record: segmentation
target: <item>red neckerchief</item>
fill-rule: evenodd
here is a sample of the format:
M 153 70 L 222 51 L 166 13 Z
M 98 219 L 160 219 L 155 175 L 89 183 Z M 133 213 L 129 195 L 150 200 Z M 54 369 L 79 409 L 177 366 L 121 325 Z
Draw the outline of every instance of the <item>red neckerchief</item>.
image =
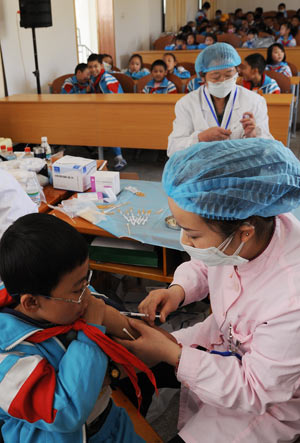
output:
M 100 90 L 99 83 L 100 81 L 103 74 L 104 74 L 105 70 L 106 69 L 102 69 L 99 74 L 95 81 L 94 82 L 95 91 L 96 90 L 98 86 Z
M 58 335 L 66 333 L 71 329 L 77 331 L 82 330 L 86 336 L 96 343 L 103 351 L 107 355 L 115 362 L 123 366 L 131 381 L 134 387 L 138 401 L 138 409 L 140 409 L 141 401 L 142 401 L 141 392 L 137 380 L 137 376 L 134 368 L 136 368 L 146 373 L 146 374 L 153 385 L 157 393 L 156 381 L 153 373 L 143 362 L 131 353 L 123 346 L 115 342 L 107 336 L 96 327 L 88 324 L 81 318 L 70 325 L 57 326 L 38 331 L 26 339 L 28 341 L 34 343 L 39 343 Z M 13 299 L 8 293 L 6 289 L 2 288 L 0 291 L 0 306 L 2 307 L 10 305 L 13 301 Z

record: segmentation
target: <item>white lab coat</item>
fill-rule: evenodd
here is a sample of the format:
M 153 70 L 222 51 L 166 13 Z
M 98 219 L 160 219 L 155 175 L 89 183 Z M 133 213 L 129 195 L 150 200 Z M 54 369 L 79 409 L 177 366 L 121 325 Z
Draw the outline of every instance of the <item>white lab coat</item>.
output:
M 8 227 L 16 220 L 20 217 L 27 214 L 37 212 L 39 207 L 31 200 L 18 182 L 10 173 L 0 169 L 0 239 Z M 2 283 L 0 278 L 0 288 Z
M 205 85 L 202 85 L 200 88 L 187 94 L 176 103 L 175 108 L 176 117 L 173 123 L 173 130 L 168 139 L 168 149 L 167 153 L 169 157 L 175 152 L 179 150 L 183 150 L 193 145 L 198 142 L 198 133 L 218 125 L 215 120 L 203 93 Z M 256 121 L 256 129 L 257 137 L 270 139 L 274 139 L 269 130 L 267 107 L 265 99 L 260 95 L 240 86 L 237 86 L 237 94 L 233 109 L 232 108 L 235 87 L 231 93 L 225 109 L 221 127 L 225 128 L 231 109 L 232 109 L 232 115 L 228 127 L 232 132 L 229 139 L 239 139 L 244 137 L 244 131 L 240 121 L 245 113 L 249 112 L 253 113 Z M 207 97 L 214 109 L 213 103 L 206 87 L 205 90 Z

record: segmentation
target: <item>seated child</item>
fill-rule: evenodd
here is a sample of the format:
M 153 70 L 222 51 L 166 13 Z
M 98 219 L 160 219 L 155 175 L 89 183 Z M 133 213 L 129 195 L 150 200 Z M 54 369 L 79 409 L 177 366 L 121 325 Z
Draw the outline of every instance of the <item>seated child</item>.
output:
M 105 71 L 103 63 L 103 55 L 95 54 L 91 54 L 88 58 L 88 66 L 92 82 L 92 92 L 101 93 L 123 93 L 123 90 L 118 80 L 109 73 Z
M 280 89 L 276 81 L 268 76 L 264 73 L 266 64 L 264 57 L 260 53 L 256 53 L 250 55 L 246 57 L 244 61 L 244 65 L 241 72 L 242 72 L 243 81 L 242 86 L 259 93 L 259 91 L 263 94 L 276 94 L 280 93 Z
M 84 63 L 81 63 L 76 66 L 75 71 L 75 75 L 66 79 L 63 84 L 61 89 L 61 93 L 66 94 L 90 93 L 92 91 L 92 87 L 90 81 L 90 75 L 88 65 Z
M 150 71 L 146 68 L 145 67 L 144 69 L 142 56 L 138 54 L 134 54 L 130 57 L 129 62 L 129 64 L 127 69 L 122 70 L 122 73 L 136 80 L 137 80 L 145 76 L 150 74 Z
M 292 73 L 290 68 L 286 61 L 286 56 L 284 47 L 279 43 L 275 43 L 269 47 L 267 51 L 266 70 L 270 70 L 278 72 L 283 74 L 288 77 L 292 77 Z
M 247 48 L 257 48 L 258 44 L 258 32 L 256 28 L 250 28 L 247 32 L 247 41 L 243 43 L 242 47 Z
M 88 67 L 90 72 L 92 83 L 92 92 L 99 93 L 123 93 L 123 90 L 118 80 L 109 73 L 105 71 L 103 63 L 103 56 L 96 54 L 91 54 L 88 59 Z M 115 164 L 114 168 L 117 170 L 123 169 L 127 164 L 126 160 L 123 158 L 121 150 L 118 146 L 117 148 L 113 148 L 115 157 L 114 158 Z
M 104 53 L 105 54 L 101 54 L 102 60 L 103 65 L 106 72 L 112 73 L 113 71 L 113 60 L 111 55 Z
M 153 62 L 151 66 L 151 73 L 153 78 L 147 83 L 142 92 L 150 94 L 156 94 L 177 93 L 176 85 L 167 79 L 167 66 L 164 61 L 159 59 Z
M 204 80 L 200 77 L 197 77 L 199 76 L 192 78 L 188 83 L 185 92 L 189 92 L 193 91 L 197 89 L 203 84 L 204 84 Z
M 191 50 L 193 50 L 198 49 L 198 45 L 196 41 L 196 37 L 195 34 L 191 33 L 189 33 L 186 38 L 186 49 Z
M 203 43 L 199 43 L 198 48 L 199 49 L 205 49 L 206 47 L 216 43 L 217 42 L 217 38 L 215 34 L 211 33 L 206 35 Z
M 177 66 L 177 61 L 175 55 L 172 53 L 164 53 L 163 59 L 166 64 L 168 72 L 168 73 L 173 74 L 179 77 L 180 78 L 186 79 L 191 77 L 191 73 L 182 66 Z
M 125 410 L 116 406 L 110 397 L 110 389 L 107 382 L 103 389 L 103 384 L 108 366 L 110 375 L 116 366 L 110 362 L 128 364 L 130 371 L 134 365 L 147 373 L 154 384 L 151 371 L 139 360 L 104 334 L 128 338 L 122 328 L 126 329 L 135 337 L 137 333 L 130 326 L 126 317 L 91 294 L 88 286 L 90 279 L 87 241 L 71 226 L 50 214 L 29 214 L 20 218 L 7 229 L 0 242 L 0 273 L 5 285 L 0 295 L 0 322 L 1 326 L 0 347 L 1 377 L 0 394 L 0 420 L 4 421 L 1 431 L 5 442 L 35 443 L 40 442 L 127 442 L 140 443 L 145 441 L 137 435 Z
M 281 24 L 279 34 L 280 32 L 280 36 L 277 40 L 277 43 L 279 43 L 283 45 L 285 47 L 293 47 L 297 45 L 296 41 L 291 32 L 292 28 L 291 24 L 290 22 L 286 22 Z
M 173 50 L 182 50 L 186 49 L 186 43 L 183 35 L 182 34 L 178 34 L 175 39 L 175 42 L 171 44 L 165 46 L 164 50 L 172 51 Z

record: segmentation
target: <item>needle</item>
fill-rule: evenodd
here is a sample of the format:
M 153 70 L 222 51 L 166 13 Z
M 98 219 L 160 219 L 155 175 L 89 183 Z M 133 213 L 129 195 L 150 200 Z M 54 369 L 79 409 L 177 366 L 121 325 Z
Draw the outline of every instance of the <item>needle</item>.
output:
M 139 313 L 123 311 L 120 311 L 120 313 L 126 316 L 130 316 L 143 317 L 149 317 L 149 315 L 144 313 Z M 156 315 L 155 314 L 155 318 L 160 318 L 160 314 Z

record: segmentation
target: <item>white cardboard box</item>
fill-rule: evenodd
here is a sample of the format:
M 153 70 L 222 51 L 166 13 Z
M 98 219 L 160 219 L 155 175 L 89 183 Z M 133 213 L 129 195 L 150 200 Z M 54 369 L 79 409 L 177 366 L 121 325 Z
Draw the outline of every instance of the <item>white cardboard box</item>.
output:
M 91 182 L 91 187 L 93 192 L 101 192 L 105 193 L 105 188 L 111 188 L 114 194 L 117 195 L 120 191 L 120 173 L 118 172 L 106 171 L 97 171 L 92 174 L 90 178 Z
M 91 187 L 90 175 L 96 171 L 97 165 L 96 160 L 89 159 L 77 157 L 66 155 L 61 158 L 55 162 L 54 161 L 52 170 L 53 178 L 53 187 L 57 189 L 62 189 L 79 192 L 83 192 Z

